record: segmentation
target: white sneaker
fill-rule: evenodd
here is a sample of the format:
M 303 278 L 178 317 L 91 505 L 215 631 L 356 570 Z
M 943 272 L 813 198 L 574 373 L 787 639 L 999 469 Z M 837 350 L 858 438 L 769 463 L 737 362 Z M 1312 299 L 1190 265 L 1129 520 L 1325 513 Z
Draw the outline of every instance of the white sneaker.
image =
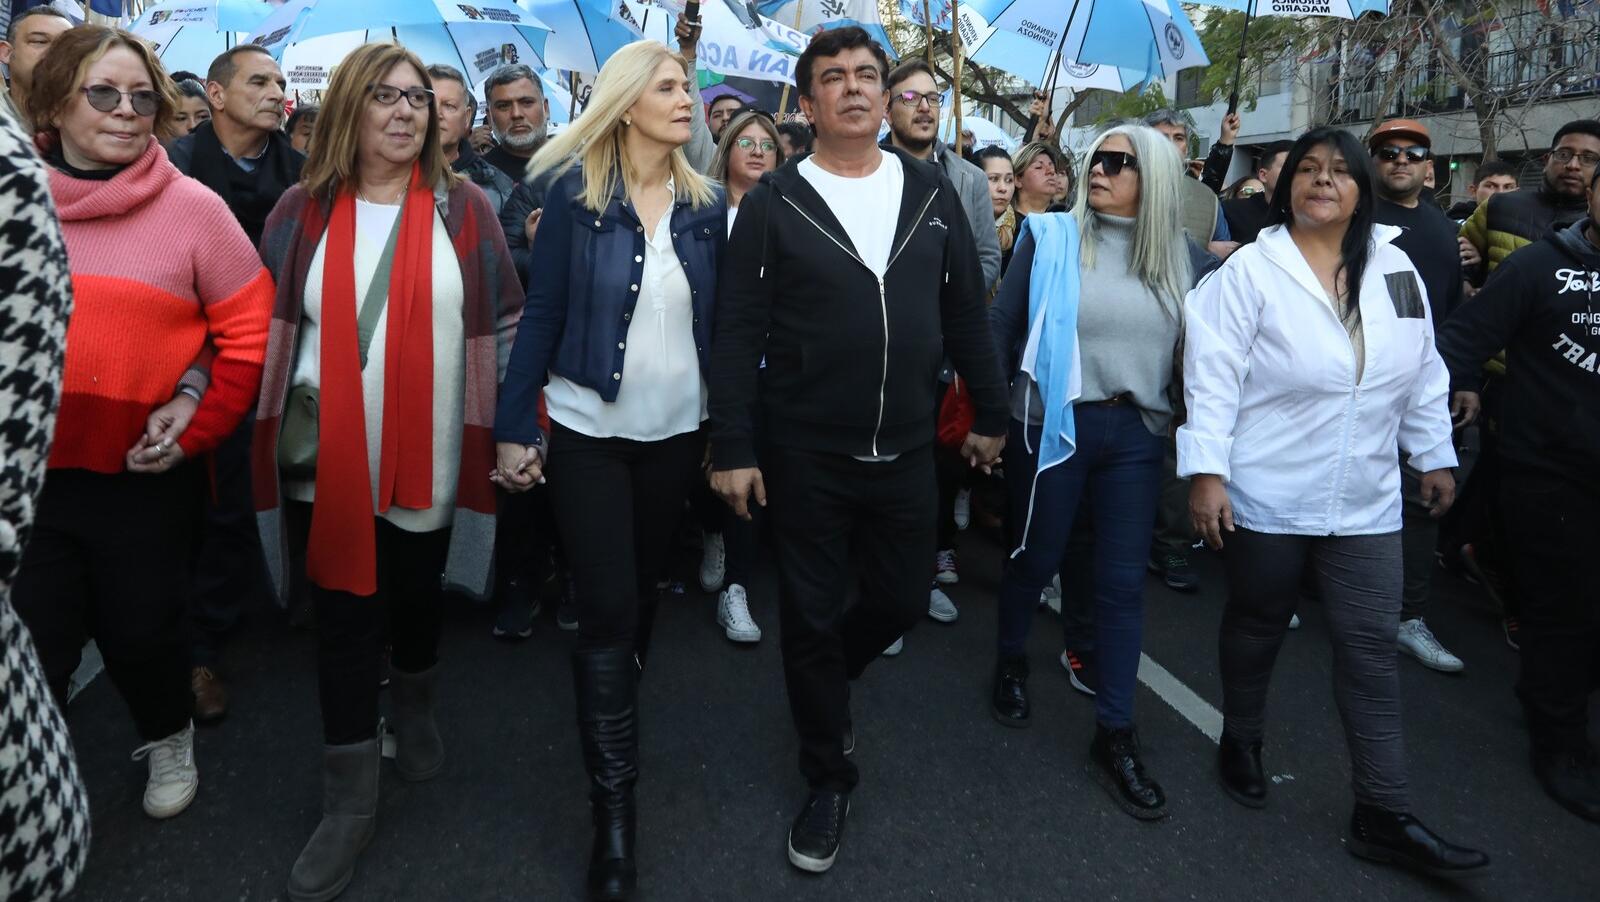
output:
M 952 550 L 941 550 L 936 553 L 935 574 L 934 578 L 938 584 L 947 585 L 953 585 L 959 583 L 959 577 L 956 570 L 956 552 Z
M 1297 614 L 1292 614 L 1289 626 L 1289 630 L 1297 630 L 1301 628 L 1301 621 Z
M 1426 667 L 1442 672 L 1453 673 L 1464 670 L 1464 663 L 1440 644 L 1421 617 L 1400 622 L 1397 639 L 1399 649 L 1417 660 Z
M 953 509 L 953 520 L 958 529 L 964 531 L 970 527 L 971 519 L 971 490 L 963 488 L 959 490 L 954 500 Z
M 699 580 L 702 590 L 709 593 L 717 591 L 722 588 L 726 576 L 725 543 L 723 535 L 719 533 L 705 533 L 703 537 L 703 552 L 699 572 Z
M 761 631 L 749 614 L 747 593 L 744 587 L 738 584 L 732 584 L 720 593 L 718 601 L 717 622 L 724 630 L 728 640 L 744 643 L 755 643 L 761 639 Z
M 951 623 L 958 619 L 959 613 L 953 601 L 936 584 L 931 588 L 928 612 L 928 617 L 942 623 Z
M 1040 598 L 1040 607 L 1047 607 L 1056 614 L 1060 614 L 1062 603 L 1062 593 L 1059 574 L 1052 578 L 1052 582 L 1042 590 Z
M 148 776 L 143 801 L 143 809 L 150 817 L 159 819 L 170 818 L 182 812 L 191 804 L 197 793 L 198 775 L 194 757 L 194 731 L 192 722 L 184 729 L 161 740 L 148 743 L 138 748 L 131 757 L 134 761 L 148 758 Z
M 903 636 L 898 638 L 882 652 L 882 656 L 897 656 L 903 651 Z

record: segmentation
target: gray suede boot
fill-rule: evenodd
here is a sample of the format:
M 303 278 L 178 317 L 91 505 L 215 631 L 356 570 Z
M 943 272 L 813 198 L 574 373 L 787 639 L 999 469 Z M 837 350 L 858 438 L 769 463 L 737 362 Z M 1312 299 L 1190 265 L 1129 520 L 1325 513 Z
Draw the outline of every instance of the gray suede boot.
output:
M 294 864 L 287 885 L 287 892 L 291 902 L 327 902 L 338 896 L 352 880 L 359 855 L 374 834 L 379 787 L 379 744 L 377 738 L 360 743 L 324 747 L 324 785 L 323 818 Z
M 406 781 L 419 782 L 433 778 L 443 769 L 445 762 L 443 744 L 434 718 L 436 686 L 439 668 L 436 663 L 431 669 L 410 675 L 397 670 L 392 670 L 390 689 L 395 740 L 395 763 L 398 774 Z

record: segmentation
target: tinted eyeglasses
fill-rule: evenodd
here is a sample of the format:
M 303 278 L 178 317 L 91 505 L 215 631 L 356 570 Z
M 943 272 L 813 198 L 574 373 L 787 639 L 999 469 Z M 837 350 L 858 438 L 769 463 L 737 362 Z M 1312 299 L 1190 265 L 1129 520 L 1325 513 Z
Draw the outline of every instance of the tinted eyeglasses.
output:
M 914 109 L 919 106 L 925 100 L 931 109 L 936 109 L 940 108 L 942 101 L 941 95 L 937 92 L 922 93 L 908 90 L 894 94 L 895 99 L 903 106 Z
M 128 96 L 133 112 L 140 117 L 152 117 L 160 110 L 161 96 L 156 90 L 146 89 L 124 92 L 112 86 L 102 84 L 81 88 L 91 108 L 103 113 L 111 113 L 119 107 L 123 96 Z
M 1093 153 L 1090 157 L 1089 166 L 1091 170 L 1098 165 L 1106 176 L 1113 177 L 1119 175 L 1125 167 L 1137 172 L 1138 168 L 1137 158 L 1132 153 L 1107 151 L 1101 150 Z
M 736 147 L 742 150 L 750 151 L 759 146 L 760 150 L 764 153 L 769 154 L 774 153 L 776 149 L 776 143 L 770 139 L 762 139 L 758 140 L 747 137 L 740 137 L 734 142 Z
M 1394 162 L 1400 159 L 1402 155 L 1411 163 L 1421 163 L 1431 158 L 1431 149 L 1420 146 L 1411 146 L 1403 148 L 1392 145 L 1388 145 L 1378 149 L 1374 155 L 1383 162 Z
M 410 106 L 415 109 L 422 109 L 428 106 L 434 95 L 433 91 L 419 87 L 403 89 L 382 83 L 373 85 L 369 88 L 374 99 L 380 104 L 386 106 L 392 106 L 404 97 Z

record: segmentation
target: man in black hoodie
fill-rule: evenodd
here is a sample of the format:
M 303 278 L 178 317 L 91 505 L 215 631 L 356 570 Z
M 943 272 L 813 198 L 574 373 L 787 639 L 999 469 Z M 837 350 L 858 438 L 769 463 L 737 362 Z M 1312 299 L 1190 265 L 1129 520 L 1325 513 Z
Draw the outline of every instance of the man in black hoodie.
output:
M 1549 796 L 1581 817 L 1600 824 L 1600 767 L 1588 734 L 1588 701 L 1600 678 L 1600 586 L 1591 561 L 1600 544 L 1600 173 L 1590 175 L 1587 194 L 1588 217 L 1561 232 L 1517 250 L 1499 266 L 1476 297 L 1459 308 L 1439 334 L 1438 347 L 1456 385 L 1473 385 L 1480 366 L 1501 348 L 1507 350 L 1500 446 L 1503 470 L 1499 498 L 1509 530 L 1511 580 L 1521 604 L 1521 672 L 1517 687 L 1531 735 L 1534 769 Z
M 982 271 L 961 200 L 941 168 L 875 142 L 887 101 L 885 52 L 862 29 L 849 26 L 817 34 L 795 67 L 801 107 L 816 129 L 816 152 L 767 175 L 744 199 L 721 265 L 710 371 L 713 488 L 744 517 L 750 499 L 767 506 L 777 549 L 784 666 L 792 714 L 800 737 L 800 766 L 811 792 L 789 835 L 788 858 L 803 871 L 824 872 L 834 861 L 857 772 L 846 756 L 853 750 L 848 682 L 914 624 L 926 608 L 935 538 L 934 401 L 942 357 L 948 353 L 972 392 L 978 417 L 961 453 L 972 464 L 986 467 L 999 457 L 1008 414 L 1005 384 L 986 320 Z M 845 611 L 854 582 L 862 585 L 860 603 Z M 764 435 L 757 464 L 756 422 Z

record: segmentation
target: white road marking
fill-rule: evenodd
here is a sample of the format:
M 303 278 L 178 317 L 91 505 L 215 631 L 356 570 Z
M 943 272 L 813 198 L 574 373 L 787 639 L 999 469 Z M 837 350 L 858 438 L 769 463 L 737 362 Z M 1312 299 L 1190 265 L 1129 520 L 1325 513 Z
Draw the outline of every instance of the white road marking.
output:
M 1142 653 L 1137 676 L 1140 680 L 1213 742 L 1219 742 L 1223 725 L 1223 716 L 1220 712 L 1147 655 Z

